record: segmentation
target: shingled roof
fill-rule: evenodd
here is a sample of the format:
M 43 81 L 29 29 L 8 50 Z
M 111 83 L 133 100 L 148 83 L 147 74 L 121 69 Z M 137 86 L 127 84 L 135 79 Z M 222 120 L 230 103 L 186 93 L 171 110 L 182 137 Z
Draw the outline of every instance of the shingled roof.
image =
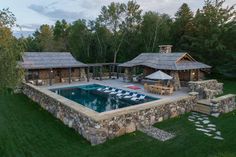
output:
M 124 67 L 144 66 L 145 66 L 156 69 L 165 70 L 180 70 L 199 69 L 207 69 L 212 67 L 210 66 L 200 62 L 198 62 L 191 57 L 188 53 L 176 52 L 172 52 L 174 53 L 142 53 L 138 56 L 132 60 L 119 65 L 119 66 Z M 182 58 L 188 58 L 188 60 L 184 59 Z
M 24 52 L 22 58 L 23 60 L 24 61 L 20 62 L 21 66 L 25 69 L 39 69 L 56 68 L 60 68 L 79 67 L 87 67 L 87 65 L 83 63 L 78 61 L 68 52 Z

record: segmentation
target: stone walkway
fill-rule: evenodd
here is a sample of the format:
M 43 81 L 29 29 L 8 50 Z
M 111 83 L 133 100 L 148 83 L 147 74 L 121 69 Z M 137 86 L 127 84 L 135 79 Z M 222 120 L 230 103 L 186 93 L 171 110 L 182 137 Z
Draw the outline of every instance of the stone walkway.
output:
M 144 126 L 146 127 L 142 127 L 138 128 L 138 130 L 156 139 L 161 141 L 165 141 L 173 138 L 174 136 L 175 138 L 175 135 L 171 133 L 169 133 L 165 131 L 152 126 Z
M 218 130 L 215 124 L 211 123 L 207 115 L 202 114 L 194 112 L 192 112 L 190 116 L 189 115 L 188 120 L 194 123 L 196 128 L 196 130 L 201 132 L 207 136 L 214 138 L 212 139 L 222 140 L 224 139 L 221 134 L 221 131 Z

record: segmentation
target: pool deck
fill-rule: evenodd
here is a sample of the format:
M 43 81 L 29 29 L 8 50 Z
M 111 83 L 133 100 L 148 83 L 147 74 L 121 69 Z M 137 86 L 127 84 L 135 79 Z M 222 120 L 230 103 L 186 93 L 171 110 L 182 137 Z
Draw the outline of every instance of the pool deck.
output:
M 101 80 L 95 80 L 91 79 L 89 82 L 83 81 L 77 82 L 73 82 L 70 84 L 66 83 L 54 84 L 51 86 L 42 86 L 42 88 L 52 89 L 55 88 L 59 88 L 75 86 L 81 85 L 94 84 L 99 84 L 101 85 L 113 87 L 121 89 L 128 91 L 134 92 L 138 92 L 138 93 L 147 95 L 152 97 L 164 99 L 174 99 L 180 97 L 189 95 L 188 94 L 188 89 L 185 87 L 184 87 L 177 91 L 173 91 L 175 92 L 171 95 L 162 95 L 154 94 L 150 93 L 145 90 L 143 85 L 139 83 L 131 83 L 125 82 L 121 79 L 117 79 Z M 126 87 L 129 85 L 134 85 L 140 88 L 141 89 L 135 90 Z

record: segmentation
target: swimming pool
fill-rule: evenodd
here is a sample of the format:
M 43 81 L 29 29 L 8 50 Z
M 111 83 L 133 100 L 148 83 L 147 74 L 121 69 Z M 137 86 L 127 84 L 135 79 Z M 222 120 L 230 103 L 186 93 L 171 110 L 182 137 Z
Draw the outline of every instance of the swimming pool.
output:
M 49 89 L 52 91 L 66 98 L 76 102 L 82 105 L 100 113 L 103 112 L 135 105 L 156 100 L 158 100 L 158 98 L 156 98 L 137 93 L 110 87 L 97 84 L 91 84 L 89 85 L 85 85 L 70 87 L 63 88 Z

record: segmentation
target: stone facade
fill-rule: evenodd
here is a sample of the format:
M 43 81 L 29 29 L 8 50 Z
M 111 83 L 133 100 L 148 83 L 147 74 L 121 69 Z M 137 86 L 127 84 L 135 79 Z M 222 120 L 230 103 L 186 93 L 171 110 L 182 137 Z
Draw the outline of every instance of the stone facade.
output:
M 210 99 L 214 98 L 218 95 L 222 94 L 223 92 L 223 83 L 219 83 L 217 80 L 211 79 L 213 80 L 196 81 L 190 81 L 188 84 L 188 86 L 191 92 L 198 92 L 199 94 L 199 98 L 202 99 Z
M 109 139 L 120 136 L 124 134 L 134 132 L 140 126 L 146 126 L 183 114 L 192 110 L 197 100 L 195 96 L 187 96 L 170 100 L 168 99 L 159 100 L 143 104 L 137 105 L 132 106 L 124 108 L 101 113 L 98 113 L 92 110 L 65 98 L 52 92 L 47 89 L 34 86 L 30 84 L 24 84 L 22 89 L 23 93 L 36 102 L 55 117 L 59 119 L 66 125 L 76 130 L 80 134 L 94 145 L 102 143 Z
M 211 100 L 210 103 L 211 101 L 212 112 L 215 113 L 227 113 L 232 111 L 236 109 L 235 99 L 235 95 L 231 94 L 227 94 L 229 95 L 225 95 Z
M 181 85 L 179 77 L 179 75 L 178 71 L 170 71 L 170 76 L 171 76 L 174 78 L 170 81 L 173 81 L 174 90 L 176 90 L 176 91 L 180 89 L 181 89 Z

